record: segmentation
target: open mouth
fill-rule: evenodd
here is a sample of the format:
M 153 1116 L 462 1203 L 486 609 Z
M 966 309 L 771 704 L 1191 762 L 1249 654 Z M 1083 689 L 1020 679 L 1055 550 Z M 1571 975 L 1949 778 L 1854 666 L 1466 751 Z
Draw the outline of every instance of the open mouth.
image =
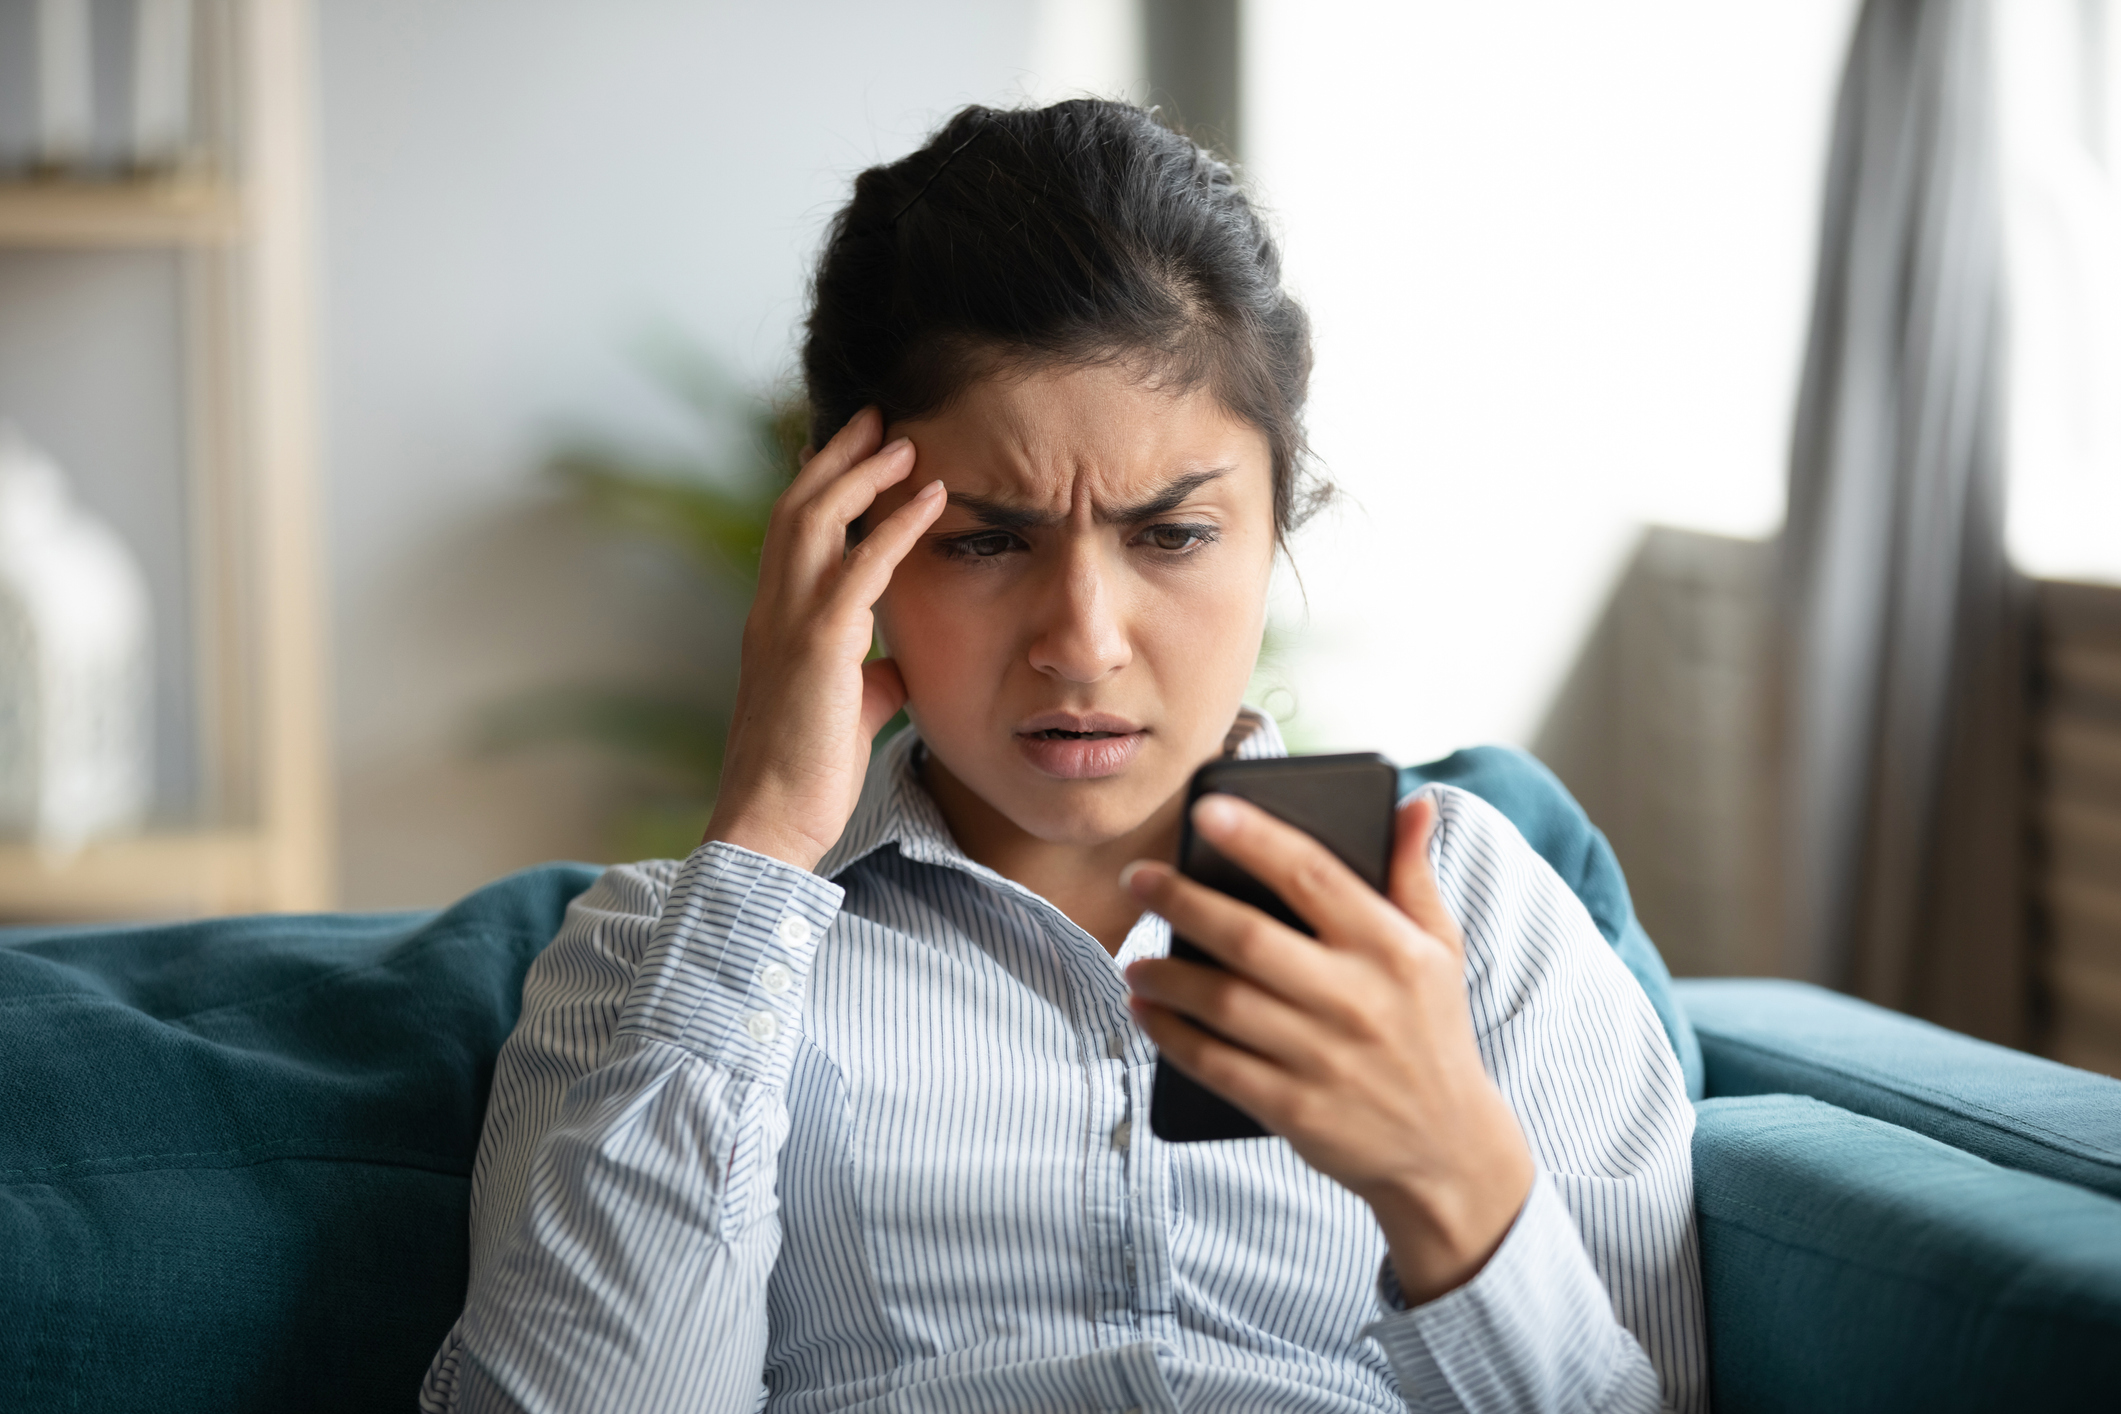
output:
M 1033 768 L 1050 777 L 1065 780 L 1097 779 L 1124 773 L 1148 736 L 1147 729 L 1128 719 L 1105 713 L 1054 711 L 1026 721 L 1016 735 L 1020 751 Z

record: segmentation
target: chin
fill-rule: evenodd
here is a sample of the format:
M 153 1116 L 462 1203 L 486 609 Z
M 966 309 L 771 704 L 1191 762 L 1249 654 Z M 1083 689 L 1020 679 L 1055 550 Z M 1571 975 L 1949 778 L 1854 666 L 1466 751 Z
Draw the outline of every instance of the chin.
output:
M 1103 781 L 1073 785 L 1057 792 L 1051 788 L 1013 791 L 1010 798 L 994 802 L 1023 831 L 1050 844 L 1092 848 L 1110 843 L 1139 829 L 1170 796 L 1166 791 L 1152 800 L 1140 799 L 1141 792 L 1116 777 Z

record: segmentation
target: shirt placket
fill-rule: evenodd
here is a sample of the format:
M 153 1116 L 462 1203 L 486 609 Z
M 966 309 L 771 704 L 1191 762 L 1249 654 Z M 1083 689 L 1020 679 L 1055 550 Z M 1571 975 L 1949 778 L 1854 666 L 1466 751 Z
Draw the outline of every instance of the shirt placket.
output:
M 1085 1077 L 1085 1122 L 1081 1138 L 1086 1250 L 1100 1343 L 1118 1345 L 1141 1340 L 1140 1279 L 1143 1265 L 1138 1246 L 1132 1188 L 1141 1138 L 1146 1125 L 1146 1092 L 1139 1090 L 1132 1060 L 1138 1035 L 1125 1013 L 1124 989 L 1101 945 L 1056 910 L 1047 912 L 1045 929 L 1066 965 L 1071 1014 Z
M 1141 1334 L 1146 1339 L 1174 1340 L 1171 1247 L 1171 1227 L 1175 1216 L 1169 1146 L 1155 1136 L 1148 1119 L 1156 1071 L 1156 1048 L 1133 1023 L 1125 1004 L 1126 987 L 1115 971 L 1120 1022 L 1113 1052 L 1124 1072 L 1135 1122 L 1130 1130 L 1127 1160 L 1130 1252 L 1134 1309 Z M 1120 953 L 1124 959 L 1163 955 L 1168 949 L 1168 927 L 1155 917 L 1144 916 Z

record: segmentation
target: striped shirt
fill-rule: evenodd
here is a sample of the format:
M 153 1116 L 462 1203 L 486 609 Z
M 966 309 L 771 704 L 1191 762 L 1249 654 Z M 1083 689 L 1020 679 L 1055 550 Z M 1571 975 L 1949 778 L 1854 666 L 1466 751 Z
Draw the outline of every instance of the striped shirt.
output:
M 473 1181 L 470 1295 L 421 1390 L 427 1411 L 531 1410 L 1050 1411 L 1698 1410 L 1706 1407 L 1705 1341 L 1691 1199 L 1691 1107 L 1654 1011 L 1568 888 L 1495 810 L 1466 792 L 1438 785 L 1432 857 L 1442 897 L 1466 933 L 1466 975 L 1482 1059 L 1525 1129 L 1539 1174 L 1502 1246 L 1473 1281 L 1425 1305 L 1403 1309 L 1370 1211 L 1275 1138 L 1172 1145 L 1145 1124 L 1155 1051 L 1129 1019 L 1122 967 L 1168 949 L 1168 925 L 1144 915 L 1115 957 L 1043 898 L 967 858 L 919 781 L 914 731 L 879 751 L 844 836 L 813 873 L 719 842 L 685 859 L 613 867 L 580 899 L 525 981 L 523 1016 L 499 1058 Z M 1271 722 L 1236 748 L 1241 757 L 1283 754 Z

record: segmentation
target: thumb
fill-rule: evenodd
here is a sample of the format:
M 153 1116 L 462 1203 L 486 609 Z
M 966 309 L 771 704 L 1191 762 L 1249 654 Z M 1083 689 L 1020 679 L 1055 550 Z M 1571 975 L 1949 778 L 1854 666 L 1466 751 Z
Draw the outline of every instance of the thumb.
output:
M 1463 955 L 1463 940 L 1459 926 L 1442 899 L 1430 862 L 1429 848 L 1438 817 L 1434 799 L 1420 793 L 1398 808 L 1395 821 L 1395 837 L 1388 891 L 1391 901 L 1426 932 Z
M 902 676 L 895 662 L 887 657 L 873 660 L 862 665 L 863 693 L 861 720 L 861 740 L 866 743 L 905 705 L 908 695 Z

